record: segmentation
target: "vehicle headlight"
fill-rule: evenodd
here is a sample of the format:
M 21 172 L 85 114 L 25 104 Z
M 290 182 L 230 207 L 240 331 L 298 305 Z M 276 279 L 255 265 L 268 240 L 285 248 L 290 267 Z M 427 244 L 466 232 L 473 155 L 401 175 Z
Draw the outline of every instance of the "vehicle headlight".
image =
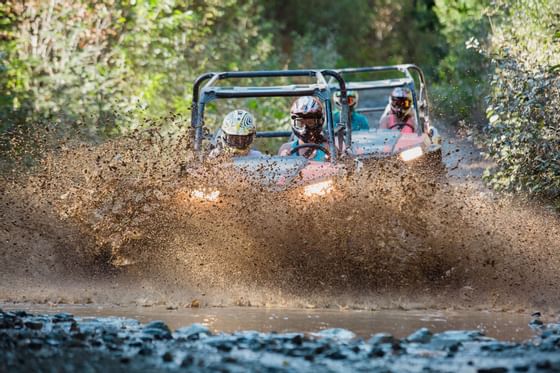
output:
M 308 185 L 304 187 L 304 195 L 309 197 L 314 196 L 323 196 L 329 193 L 333 190 L 333 181 L 331 180 L 326 180 L 324 181 Z
M 212 202 L 217 200 L 220 195 L 220 191 L 218 190 L 198 189 L 194 189 L 196 190 L 191 191 L 191 197 L 195 199 Z
M 422 156 L 424 153 L 421 147 L 417 146 L 410 149 L 405 150 L 400 153 L 400 156 L 403 161 L 408 162 L 416 159 Z

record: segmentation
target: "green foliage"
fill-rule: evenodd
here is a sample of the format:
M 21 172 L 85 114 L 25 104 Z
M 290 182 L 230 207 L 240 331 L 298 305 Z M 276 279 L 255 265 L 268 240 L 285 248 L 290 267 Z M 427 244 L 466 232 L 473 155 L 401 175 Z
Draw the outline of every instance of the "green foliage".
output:
M 435 12 L 443 26 L 441 31 L 448 44 L 448 51 L 445 57 L 438 64 L 431 95 L 434 101 L 434 107 L 440 118 L 448 122 L 455 123 L 462 120 L 477 123 L 482 123 L 484 116 L 484 98 L 487 88 L 485 76 L 489 73 L 486 57 L 476 51 L 480 43 L 484 44 L 490 28 L 488 19 L 489 5 L 489 0 L 462 0 L 458 1 L 436 0 Z
M 489 122 L 485 132 L 485 142 L 488 148 L 488 155 L 498 163 L 496 172 L 486 174 L 487 179 L 496 189 L 512 191 L 525 191 L 531 194 L 560 200 L 560 102 L 560 75 L 558 69 L 560 62 L 560 0 L 518 0 L 514 2 L 499 2 L 503 16 L 499 18 L 493 34 L 488 52 L 492 58 L 494 70 L 491 80 L 491 89 L 487 111 Z

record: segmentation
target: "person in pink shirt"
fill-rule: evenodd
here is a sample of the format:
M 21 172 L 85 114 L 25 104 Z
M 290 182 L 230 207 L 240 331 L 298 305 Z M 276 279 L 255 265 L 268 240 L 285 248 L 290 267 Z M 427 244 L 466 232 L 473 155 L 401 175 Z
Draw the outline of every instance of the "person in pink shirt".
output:
M 415 133 L 416 131 L 417 125 L 412 103 L 413 103 L 412 93 L 409 88 L 397 87 L 392 91 L 389 104 L 387 106 L 380 120 L 379 129 L 385 129 L 398 130 L 402 133 Z

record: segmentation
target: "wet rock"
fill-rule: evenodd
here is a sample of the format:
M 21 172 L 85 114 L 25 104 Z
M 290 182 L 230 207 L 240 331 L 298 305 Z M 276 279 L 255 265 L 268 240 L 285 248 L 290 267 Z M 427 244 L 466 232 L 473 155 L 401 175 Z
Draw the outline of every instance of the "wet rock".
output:
M 28 347 L 33 350 L 40 350 L 43 346 L 43 341 L 42 341 L 38 339 L 33 339 L 28 343 Z
M 70 322 L 75 321 L 73 315 L 69 313 L 59 313 L 54 315 L 53 320 L 54 323 L 65 322 Z
M 174 357 L 173 356 L 171 352 L 167 351 L 162 356 L 162 360 L 165 362 L 172 362 Z
M 557 372 L 560 370 L 560 361 L 557 361 L 554 363 L 547 359 L 548 360 L 543 360 L 536 363 L 535 367 L 540 370 L 545 370 Z
M 517 372 L 525 372 L 529 371 L 529 366 L 527 365 L 517 365 L 513 367 L 513 370 Z
M 148 347 L 142 347 L 138 352 L 138 354 L 144 356 L 148 356 L 152 354 L 153 352 L 154 351 L 150 348 Z
M 210 336 L 211 334 L 208 328 L 202 325 L 197 323 L 193 323 L 192 325 L 178 329 L 174 332 L 176 337 L 182 337 L 188 340 L 198 340 L 202 336 Z
M 168 326 L 162 321 L 152 321 L 144 326 L 142 330 L 144 337 L 152 337 L 157 340 L 168 339 L 172 338 L 170 330 Z
M 144 329 L 158 329 L 166 332 L 171 333 L 170 329 L 169 328 L 163 321 L 157 320 L 149 323 L 144 326 Z
M 368 344 L 374 345 L 385 344 L 390 344 L 394 343 L 396 339 L 390 334 L 384 333 L 376 333 L 378 334 L 374 334 L 368 341 Z
M 194 361 L 194 360 L 193 356 L 189 355 L 185 357 L 181 363 L 181 367 L 188 367 L 193 365 Z
M 369 354 L 370 357 L 377 358 L 383 357 L 385 354 L 385 353 L 382 348 L 375 346 L 377 347 L 373 347 Z
M 481 368 L 477 369 L 477 372 L 480 373 L 507 373 L 508 371 L 508 369 L 504 367 L 494 367 L 492 368 Z
M 356 338 L 356 334 L 348 330 L 340 328 L 331 328 L 333 329 L 329 329 L 323 330 L 317 333 L 313 333 L 312 335 L 324 338 L 328 338 L 338 340 L 350 340 Z
M 529 326 L 532 327 L 540 327 L 544 325 L 543 321 L 537 318 L 534 318 L 536 319 L 532 319 L 529 323 Z
M 38 330 L 42 329 L 43 325 L 43 323 L 41 322 L 31 320 L 29 321 L 24 322 L 24 325 L 28 328 L 34 330 Z
M 430 342 L 431 339 L 433 335 L 427 328 L 421 328 L 416 331 L 407 337 L 406 340 L 407 341 L 411 343 L 420 343 L 422 344 Z
M 122 357 L 120 360 L 121 363 L 126 364 L 130 363 L 131 360 L 130 357 Z
M 540 311 L 536 311 L 532 313 L 531 316 L 531 317 L 536 318 L 538 318 L 542 316 L 541 312 Z

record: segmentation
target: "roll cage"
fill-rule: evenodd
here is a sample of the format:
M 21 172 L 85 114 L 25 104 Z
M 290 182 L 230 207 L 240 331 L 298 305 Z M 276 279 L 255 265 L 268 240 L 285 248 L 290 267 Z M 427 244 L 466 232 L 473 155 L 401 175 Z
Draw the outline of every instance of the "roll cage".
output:
M 200 154 L 202 149 L 202 142 L 205 137 L 204 111 L 207 103 L 219 99 L 251 98 L 262 97 L 290 97 L 315 96 L 323 103 L 326 113 L 326 130 L 331 162 L 336 162 L 337 156 L 344 147 L 340 144 L 341 149 L 337 149 L 335 143 L 335 126 L 333 122 L 331 95 L 331 85 L 327 82 L 326 77 L 332 82 L 336 82 L 336 89 L 341 92 L 342 113 L 340 127 L 347 130 L 338 133 L 346 148 L 350 148 L 351 140 L 351 128 L 347 121 L 349 113 L 346 84 L 340 74 L 333 70 L 273 70 L 271 71 L 212 72 L 200 75 L 195 81 L 193 85 L 191 124 L 194 135 L 194 151 Z M 233 80 L 247 78 L 276 78 L 278 77 L 314 77 L 317 82 L 310 84 L 295 84 L 279 86 L 223 86 L 215 85 L 220 81 Z M 291 131 L 258 131 L 256 136 L 261 138 L 280 137 L 291 137 Z
M 333 69 L 342 76 L 354 74 L 367 73 L 388 72 L 395 71 L 401 73 L 403 77 L 397 78 L 372 80 L 366 81 L 351 81 L 351 79 L 346 79 L 346 89 L 358 91 L 377 90 L 400 87 L 406 87 L 410 89 L 412 93 L 416 119 L 419 124 L 417 131 L 418 134 L 425 133 L 429 133 L 430 126 L 429 113 L 429 105 L 425 77 L 423 72 L 417 65 L 411 64 L 400 64 L 402 65 L 379 66 L 352 68 Z M 379 107 L 364 107 L 357 109 L 357 112 L 363 113 L 376 112 L 382 112 L 386 109 L 384 105 Z M 328 81 L 332 91 L 339 90 L 338 84 L 332 78 Z M 415 76 L 419 84 L 418 90 L 416 90 Z M 346 122 L 350 123 L 348 117 Z

